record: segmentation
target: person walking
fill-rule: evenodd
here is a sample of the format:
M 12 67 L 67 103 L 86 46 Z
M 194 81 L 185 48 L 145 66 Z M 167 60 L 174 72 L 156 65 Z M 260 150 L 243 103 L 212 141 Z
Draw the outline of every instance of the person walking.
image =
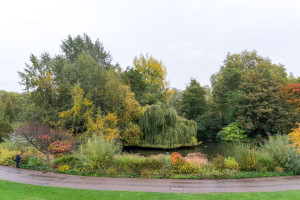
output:
M 16 168 L 19 168 L 19 163 L 21 159 L 20 155 L 18 155 L 20 154 L 16 155 L 16 160 L 15 158 L 16 164 Z

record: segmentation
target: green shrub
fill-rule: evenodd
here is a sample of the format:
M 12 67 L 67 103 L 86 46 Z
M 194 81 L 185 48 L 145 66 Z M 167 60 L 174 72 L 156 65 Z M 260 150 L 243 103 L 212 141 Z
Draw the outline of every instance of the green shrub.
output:
M 209 177 L 221 174 L 223 172 L 219 172 L 221 171 L 217 169 L 216 168 L 214 165 L 210 164 L 206 165 L 204 165 L 199 168 L 198 173 L 199 176 L 202 177 L 206 178 Z
M 244 134 L 244 130 L 241 129 L 240 127 L 241 127 L 239 123 L 234 122 L 225 127 L 217 134 L 218 136 L 221 140 L 232 141 L 242 141 L 246 140 L 247 136 L 248 135 Z
M 166 155 L 161 154 L 153 156 L 157 159 L 158 159 L 163 163 L 163 167 L 161 168 L 172 168 L 171 158 L 170 155 Z
M 67 171 L 71 169 L 71 166 L 69 165 L 63 165 L 58 167 L 58 171 L 63 172 Z
M 94 136 L 88 139 L 85 144 L 82 144 L 79 149 L 79 158 L 83 165 L 93 170 L 97 170 L 102 169 L 110 165 L 113 159 L 113 156 L 121 152 L 121 147 L 114 142 L 114 140 L 106 141 L 103 137 L 96 135 L 94 135 Z
M 213 158 L 211 162 L 214 167 L 218 170 L 222 171 L 224 168 L 224 158 L 225 160 L 224 156 L 220 155 L 217 155 L 217 157 Z
M 37 157 L 33 157 L 34 156 L 30 157 L 30 158 L 27 164 L 28 167 L 40 167 L 44 165 L 44 161 L 41 159 Z
M 142 167 L 144 169 L 155 170 L 162 169 L 163 165 L 164 165 L 163 160 L 159 159 L 157 158 L 159 157 L 153 156 L 149 156 L 151 157 L 147 157 L 143 160 Z
M 267 167 L 263 166 L 259 166 L 258 169 L 259 172 L 269 172 L 269 169 Z
M 264 172 L 269 172 L 273 170 L 274 166 L 274 161 L 271 155 L 267 152 L 266 152 L 263 151 L 258 154 L 258 170 Z
M 199 167 L 188 163 L 184 163 L 186 164 L 181 165 L 176 168 L 176 173 L 181 174 L 197 174 L 199 170 Z
M 73 167 L 76 166 L 79 161 L 79 158 L 75 155 L 63 155 L 63 156 L 55 158 L 52 162 L 53 165 L 65 165 L 67 164 Z
M 287 135 L 276 135 L 268 138 L 270 139 L 264 143 L 261 147 L 262 151 L 267 152 L 272 158 L 273 162 L 275 166 L 283 168 L 287 171 L 290 171 L 295 173 L 300 174 L 300 155 L 296 149 L 291 145 L 290 144 L 289 139 Z
M 284 168 L 277 166 L 275 166 L 274 169 L 275 172 L 283 172 L 284 170 Z
M 250 171 L 255 170 L 257 169 L 258 159 L 258 149 L 256 145 L 252 143 L 235 143 L 232 148 L 231 152 L 231 156 L 235 158 L 235 159 L 239 164 L 240 170 L 245 171 Z
M 232 157 L 226 157 L 224 160 L 224 168 L 227 169 L 234 170 L 238 171 L 239 169 L 239 165 L 237 161 Z
M 146 178 L 150 178 L 151 174 L 151 171 L 147 169 L 145 169 L 141 171 L 141 177 Z
M 1 148 L 0 151 L 0 164 L 3 165 L 7 166 L 11 166 L 15 165 L 15 158 L 17 154 L 21 154 L 19 153 L 21 152 L 13 150 L 9 150 L 5 148 Z
M 114 157 L 113 160 L 113 165 L 115 166 L 121 171 L 129 173 L 140 173 L 144 166 L 143 165 L 145 158 L 136 154 L 122 154 L 124 155 L 119 155 Z
M 143 136 L 143 133 L 141 131 L 139 126 L 131 122 L 130 122 L 122 134 L 122 139 L 124 143 L 124 145 L 135 145 L 139 144 L 140 141 Z
M 117 169 L 123 172 L 130 173 L 140 173 L 144 170 L 151 170 L 155 171 L 163 170 L 163 168 L 168 168 L 172 167 L 170 159 L 170 156 L 164 155 L 155 155 L 147 157 L 141 156 L 137 154 L 122 154 L 124 155 L 119 155 L 114 157 L 113 162 L 113 166 L 117 167 Z
M 169 171 L 173 171 L 173 167 L 171 162 L 171 158 L 170 155 L 166 155 L 161 154 L 153 156 L 151 157 L 154 157 L 159 160 L 162 164 L 162 165 L 161 169 L 154 170 L 154 172 L 157 172 L 159 174 L 167 174 L 171 172 Z
M 107 169 L 107 173 L 112 176 L 115 176 L 117 173 L 117 169 L 114 167 L 110 167 Z

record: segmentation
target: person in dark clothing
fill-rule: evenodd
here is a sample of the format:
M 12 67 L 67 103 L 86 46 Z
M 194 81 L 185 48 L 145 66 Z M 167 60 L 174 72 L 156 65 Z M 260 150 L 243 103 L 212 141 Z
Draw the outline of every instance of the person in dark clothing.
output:
M 16 157 L 15 162 L 16 160 L 16 168 L 19 168 L 19 163 L 21 159 L 20 155 L 18 154 Z

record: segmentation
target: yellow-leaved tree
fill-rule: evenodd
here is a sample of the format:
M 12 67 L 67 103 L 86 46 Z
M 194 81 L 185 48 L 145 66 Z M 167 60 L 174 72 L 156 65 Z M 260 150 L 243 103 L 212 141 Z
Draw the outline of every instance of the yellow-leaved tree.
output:
M 68 128 L 74 133 L 76 134 L 82 132 L 85 128 L 85 124 L 87 123 L 89 115 L 90 116 L 92 116 L 93 112 L 93 102 L 88 100 L 88 99 L 83 97 L 84 93 L 83 89 L 81 89 L 79 85 L 75 85 L 72 89 L 71 91 L 73 100 L 73 107 L 70 109 L 66 111 L 61 112 L 59 116 L 62 119 L 59 121 L 59 125 L 62 125 Z
M 289 139 L 292 143 L 292 144 L 298 151 L 300 154 L 300 123 L 298 123 L 298 128 L 292 129 L 294 130 L 290 133 L 289 134 Z
M 163 97 L 162 101 L 164 101 L 168 104 L 174 93 L 174 91 L 169 89 L 168 83 L 166 79 L 167 71 L 161 60 L 160 61 L 154 58 L 152 55 L 150 57 L 147 53 L 146 55 L 140 54 L 139 58 L 138 56 L 135 57 L 133 62 L 134 68 L 138 70 L 143 76 L 144 79 L 148 85 L 148 87 L 161 93 Z
M 139 113 L 140 105 L 136 99 L 135 100 L 135 95 L 130 89 L 130 87 L 119 82 L 117 78 L 117 74 L 113 71 L 109 71 L 107 74 L 107 80 L 108 80 L 104 88 L 105 108 L 106 108 L 105 112 L 108 113 L 116 113 L 119 119 L 119 124 L 123 129 L 128 124 L 138 119 Z
M 115 113 L 109 113 L 105 116 L 102 116 L 100 112 L 99 112 L 94 120 L 92 117 L 88 117 L 87 131 L 86 133 L 90 136 L 94 134 L 100 135 L 101 136 L 107 140 L 109 141 L 113 139 L 117 139 L 119 136 L 120 132 L 118 126 L 118 119 Z

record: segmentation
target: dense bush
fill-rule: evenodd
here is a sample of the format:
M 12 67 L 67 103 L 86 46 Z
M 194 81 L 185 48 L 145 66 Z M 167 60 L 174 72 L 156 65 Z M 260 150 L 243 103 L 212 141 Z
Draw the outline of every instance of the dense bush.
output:
M 171 156 L 171 160 L 172 166 L 173 166 L 176 173 L 181 174 L 197 174 L 199 168 L 200 167 L 190 163 L 178 153 L 177 152 L 173 152 Z
M 235 143 L 233 146 L 231 153 L 230 151 L 231 156 L 235 158 L 235 159 L 239 164 L 240 170 L 245 171 L 252 171 L 257 169 L 258 159 L 258 153 L 259 153 L 258 149 L 256 145 L 251 143 Z
M 106 141 L 103 137 L 96 135 L 94 135 L 94 136 L 88 139 L 85 144 L 82 144 L 79 149 L 79 158 L 83 165 L 90 168 L 92 170 L 96 170 L 103 169 L 107 166 L 111 164 L 114 155 L 120 153 L 121 149 L 119 145 L 115 143 L 113 139 L 109 141 Z
M 224 168 L 224 158 L 225 160 L 224 156 L 220 155 L 218 155 L 214 158 L 213 158 L 211 162 L 214 167 L 218 170 L 222 171 Z
M 67 171 L 71 169 L 71 166 L 69 165 L 63 165 L 58 167 L 58 171 L 63 172 Z
M 124 145 L 138 145 L 143 136 L 143 133 L 141 131 L 139 126 L 133 123 L 129 123 L 122 134 L 122 139 L 124 143 Z
M 224 160 L 224 167 L 225 169 L 234 170 L 238 171 L 239 169 L 239 165 L 237 161 L 232 157 L 226 157 Z
M 175 152 L 173 154 L 172 152 L 171 159 L 172 166 L 173 166 L 175 170 L 180 170 L 180 168 L 187 164 L 187 163 L 186 159 L 182 157 L 179 153 Z
M 0 148 L 0 164 L 3 165 L 7 166 L 11 166 L 15 164 L 15 158 L 17 154 L 21 154 L 19 153 L 21 152 L 13 150 L 9 150 L 5 148 Z
M 197 166 L 187 163 L 175 167 L 174 166 L 175 170 L 175 173 L 182 174 L 197 174 L 199 170 L 199 166 Z
M 73 155 L 64 155 L 60 157 L 55 158 L 52 162 L 53 165 L 65 165 L 67 164 L 73 167 L 77 165 L 79 161 L 79 159 L 76 155 L 72 154 Z
M 144 161 L 144 157 L 140 156 L 136 154 L 122 154 L 124 155 L 119 155 L 114 157 L 113 160 L 113 165 L 117 167 L 120 171 L 131 173 L 140 173 L 143 167 L 142 165 Z
M 244 134 L 244 130 L 241 129 L 240 124 L 234 122 L 225 127 L 219 132 L 218 132 L 217 136 L 222 140 L 231 141 L 242 141 L 246 140 L 247 136 L 248 135 Z
M 122 154 L 124 155 L 119 155 L 114 157 L 113 162 L 113 166 L 117 167 L 118 170 L 123 172 L 132 173 L 140 173 L 144 170 L 161 170 L 165 167 L 169 166 L 169 164 L 165 157 L 160 155 L 147 157 L 141 156 L 137 154 Z
M 281 167 L 285 169 L 287 171 L 292 171 L 296 173 L 300 173 L 300 155 L 295 147 L 290 144 L 289 137 L 286 135 L 276 135 L 271 137 L 270 136 L 269 140 L 264 143 L 261 148 L 270 155 L 272 159 L 275 166 Z
M 272 171 L 274 169 L 275 165 L 274 161 L 272 157 L 268 152 L 262 151 L 258 154 L 258 163 L 257 167 L 259 171 L 266 172 Z
M 40 167 L 44 165 L 44 161 L 41 159 L 37 157 L 33 156 L 31 157 L 30 158 L 27 164 L 28 167 Z

